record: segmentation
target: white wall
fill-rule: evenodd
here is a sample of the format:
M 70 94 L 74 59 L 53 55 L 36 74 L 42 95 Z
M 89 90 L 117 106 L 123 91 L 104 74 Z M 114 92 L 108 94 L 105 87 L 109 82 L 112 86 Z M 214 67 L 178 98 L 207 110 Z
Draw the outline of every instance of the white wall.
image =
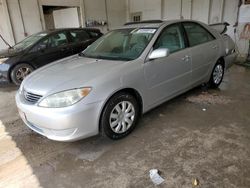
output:
M 163 11 L 162 15 L 164 20 L 177 19 L 181 18 L 181 0 L 164 0 L 163 3 L 163 7 L 162 11 Z
M 9 11 L 11 21 L 12 23 L 13 32 L 16 43 L 17 42 L 21 41 L 24 37 L 24 28 L 22 22 L 21 15 L 17 0 L 8 0 L 8 4 L 10 12 Z
M 11 27 L 11 22 L 10 22 L 8 10 L 6 4 L 6 0 L 0 0 L 0 33 L 5 40 L 11 45 L 13 45 L 15 43 Z M 3 49 L 8 48 L 4 42 L 0 38 L 0 49 Z
M 124 0 L 107 0 L 107 8 L 109 24 L 109 29 L 113 29 L 121 26 L 126 23 L 126 9 L 127 9 L 126 5 L 126 1 Z
M 221 22 L 223 18 L 224 6 L 224 0 L 210 0 L 210 10 L 209 23 L 216 23 Z
M 210 1 L 208 0 L 193 0 L 192 7 L 192 15 L 191 17 L 192 19 L 201 21 L 205 23 L 208 23 L 209 17 L 209 11 Z
M 81 2 L 81 0 L 39 0 L 41 5 L 54 6 L 80 6 Z
M 80 26 L 78 13 L 77 8 L 65 8 L 67 9 L 62 9 L 53 11 L 53 16 L 54 20 L 55 28 L 69 28 L 71 27 L 76 28 Z
M 38 2 L 34 0 L 20 0 L 22 14 L 23 16 L 25 29 L 27 34 L 30 35 L 34 33 L 38 32 L 42 30 L 42 25 L 40 17 L 39 8 Z
M 152 19 L 161 19 L 161 0 L 128 0 L 130 1 L 129 5 L 130 13 L 141 12 L 142 12 L 142 18 L 143 20 Z
M 17 0 L 8 0 L 9 11 L 10 17 L 12 24 L 13 31 L 16 42 L 18 42 L 22 40 L 27 36 L 33 34 L 42 30 L 42 25 L 40 17 L 39 8 L 37 1 L 33 0 L 20 0 L 20 8 Z M 23 21 L 22 22 L 21 16 L 21 12 L 23 17 Z
M 126 22 L 126 11 L 127 9 L 126 4 L 126 0 L 107 0 L 107 16 L 106 13 L 105 0 L 84 0 L 85 14 L 85 19 L 87 20 L 104 21 L 108 21 L 108 25 L 109 29 L 113 29 L 122 25 Z M 103 32 L 107 32 L 107 26 L 99 26 L 101 27 L 97 27 Z
M 146 0 L 128 0 L 129 10 L 127 18 L 127 21 L 131 21 L 130 18 L 130 14 L 136 12 L 142 12 L 142 20 L 153 19 L 162 19 L 166 20 L 175 19 L 181 19 L 179 18 L 198 20 L 209 24 L 227 21 L 230 24 L 227 33 L 235 40 L 241 55 L 246 56 L 248 49 L 248 40 L 240 39 L 239 36 L 243 28 L 244 24 L 239 24 L 235 31 L 234 26 L 237 21 L 238 0 L 161 0 L 163 1 L 157 0 L 152 1 Z

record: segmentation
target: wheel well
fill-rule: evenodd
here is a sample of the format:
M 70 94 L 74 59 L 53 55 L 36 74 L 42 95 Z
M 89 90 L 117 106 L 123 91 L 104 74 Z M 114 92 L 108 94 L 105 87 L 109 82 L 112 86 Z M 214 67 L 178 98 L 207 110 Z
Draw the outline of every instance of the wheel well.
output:
M 224 57 L 220 57 L 217 62 L 220 61 L 222 62 L 224 69 L 225 67 L 225 62 Z
M 11 73 L 14 68 L 15 67 L 20 64 L 26 64 L 30 65 L 33 69 L 35 69 L 34 66 L 27 62 L 19 62 L 15 64 L 11 66 L 11 67 L 8 73 L 8 77 L 10 82 L 13 82 L 11 78 Z
M 100 124 L 101 120 L 101 119 L 103 112 L 104 109 L 107 104 L 112 97 L 117 94 L 123 92 L 127 93 L 135 97 L 138 102 L 139 108 L 139 114 L 142 115 L 143 109 L 143 103 L 141 95 L 140 96 L 139 92 L 132 88 L 126 88 L 122 89 L 118 91 L 117 91 L 109 97 L 109 98 L 105 103 L 102 109 L 101 113 L 99 117 L 99 132 L 102 133 L 101 126 L 100 127 L 101 123 Z

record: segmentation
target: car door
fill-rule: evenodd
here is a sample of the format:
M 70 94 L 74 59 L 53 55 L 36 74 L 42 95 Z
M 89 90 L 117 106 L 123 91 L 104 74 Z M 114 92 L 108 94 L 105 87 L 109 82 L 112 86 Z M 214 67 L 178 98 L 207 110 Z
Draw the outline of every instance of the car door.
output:
M 68 40 L 66 33 L 67 32 L 58 32 L 51 35 L 45 39 L 39 42 L 36 46 L 32 51 L 36 53 L 36 54 L 33 58 L 33 64 L 37 65 L 36 66 L 36 67 L 40 67 L 44 65 L 62 58 L 69 56 L 73 54 L 72 50 L 69 45 Z
M 79 53 L 88 47 L 94 40 L 86 31 L 78 29 L 79 30 L 75 30 L 69 31 L 70 43 L 71 48 L 72 46 L 73 52 L 75 54 Z
M 191 82 L 194 84 L 199 84 L 203 82 L 205 78 L 207 78 L 208 74 L 210 74 L 211 67 L 219 58 L 219 47 L 218 43 L 216 39 L 209 31 L 199 24 L 198 23 L 190 22 L 184 22 L 183 25 L 187 35 L 189 43 L 191 56 L 192 56 L 192 75 Z
M 180 92 L 186 88 L 190 85 L 191 73 L 191 57 L 190 52 L 188 48 L 186 48 L 186 44 L 184 36 L 184 31 L 180 24 L 172 24 L 174 25 L 167 26 L 161 33 L 153 46 L 153 50 L 162 48 L 166 48 L 169 50 L 170 54 L 166 57 L 145 62 L 144 74 L 148 90 L 147 96 L 148 100 L 153 105 L 162 101 Z

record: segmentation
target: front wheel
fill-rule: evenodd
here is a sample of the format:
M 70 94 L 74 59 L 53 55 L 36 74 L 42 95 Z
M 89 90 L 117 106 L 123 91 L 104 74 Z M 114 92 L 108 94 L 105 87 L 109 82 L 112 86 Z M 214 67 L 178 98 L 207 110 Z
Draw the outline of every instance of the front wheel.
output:
M 138 104 L 136 100 L 132 95 L 125 93 L 118 93 L 109 100 L 104 109 L 102 115 L 100 123 L 101 123 L 101 128 L 105 135 L 114 140 L 120 139 L 130 134 L 135 127 L 139 116 L 139 109 Z
M 33 67 L 32 68 L 29 64 L 21 63 L 23 64 L 19 64 L 14 67 L 11 72 L 11 78 L 12 82 L 16 85 L 20 85 L 21 83 L 27 75 L 29 75 L 34 70 Z
M 217 62 L 213 69 L 209 83 L 210 87 L 214 88 L 218 88 L 222 81 L 224 76 L 224 67 L 223 63 L 219 61 L 220 62 Z

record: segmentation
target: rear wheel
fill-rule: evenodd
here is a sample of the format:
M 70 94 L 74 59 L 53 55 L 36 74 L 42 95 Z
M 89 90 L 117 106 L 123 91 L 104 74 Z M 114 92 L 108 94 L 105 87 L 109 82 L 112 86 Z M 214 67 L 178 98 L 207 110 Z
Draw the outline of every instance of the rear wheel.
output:
M 110 138 L 115 140 L 120 139 L 126 136 L 132 132 L 136 125 L 139 115 L 139 109 L 138 104 L 136 100 L 132 95 L 125 93 L 118 93 L 109 100 L 104 109 L 102 114 L 101 121 L 100 120 L 102 130 L 104 134 Z
M 214 88 L 218 88 L 222 81 L 224 76 L 224 66 L 222 62 L 220 61 L 218 61 L 214 67 L 211 76 L 209 83 L 210 87 Z
M 14 67 L 11 72 L 11 78 L 12 82 L 16 85 L 20 85 L 21 83 L 27 75 L 28 75 L 32 72 L 33 72 L 34 69 L 28 64 L 26 64 L 22 63 L 24 64 L 19 64 Z

